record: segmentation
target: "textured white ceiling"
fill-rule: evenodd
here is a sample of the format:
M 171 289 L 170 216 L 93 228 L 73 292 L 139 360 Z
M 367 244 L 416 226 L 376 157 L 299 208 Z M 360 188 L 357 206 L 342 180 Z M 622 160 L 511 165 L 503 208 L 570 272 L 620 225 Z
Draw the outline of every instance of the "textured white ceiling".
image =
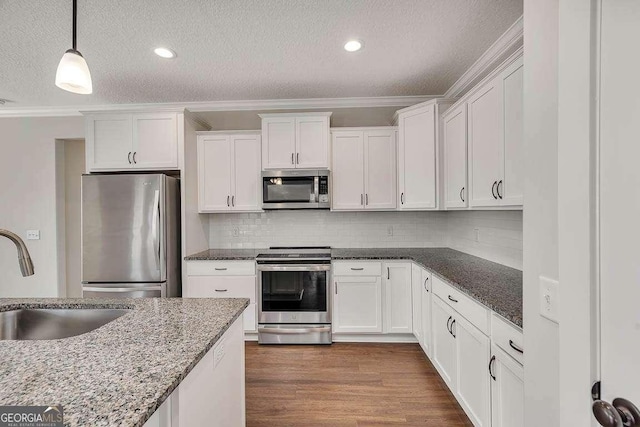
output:
M 260 99 L 318 98 L 442 94 L 522 13 L 522 0 L 79 0 L 78 48 L 86 58 L 92 74 L 94 93 L 88 96 L 67 93 L 54 86 L 56 67 L 64 51 L 71 47 L 71 0 L 0 0 L 0 98 L 12 100 L 4 107 L 82 105 Z M 346 53 L 341 46 L 350 38 L 364 39 L 364 49 L 354 54 Z M 169 61 L 155 56 L 153 47 L 168 46 L 177 52 L 178 58 Z

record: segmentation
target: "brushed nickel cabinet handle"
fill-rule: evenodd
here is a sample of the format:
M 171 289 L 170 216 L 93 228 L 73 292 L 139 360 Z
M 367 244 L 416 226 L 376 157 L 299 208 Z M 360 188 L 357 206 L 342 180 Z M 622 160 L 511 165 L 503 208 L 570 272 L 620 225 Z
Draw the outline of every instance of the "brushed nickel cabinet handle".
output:
M 218 271 L 225 271 L 228 269 L 225 267 L 215 267 L 215 270 Z
M 496 186 L 496 191 L 499 198 L 499 199 L 503 199 L 503 197 L 501 191 L 501 186 L 503 185 L 503 181 L 501 179 Z
M 523 354 L 523 349 L 519 348 L 510 338 L 509 342 L 509 346 L 514 350 L 522 354 Z
M 227 199 L 227 206 L 230 207 L 230 197 L 228 194 Z
M 494 198 L 494 199 L 498 199 L 498 197 L 497 197 L 495 192 L 495 188 L 497 184 L 497 181 L 494 181 L 493 185 L 492 183 L 492 194 Z
M 492 367 L 494 362 L 496 358 L 495 355 L 493 355 L 490 360 L 488 367 L 489 369 L 489 373 L 491 377 L 495 382 L 496 380 L 496 378 L 494 374 L 493 375 Z
M 216 292 L 226 292 L 229 290 L 225 289 L 215 289 Z
M 294 154 L 292 151 L 291 156 L 291 164 L 295 164 L 294 161 Z
M 232 207 L 235 207 L 235 196 L 234 194 L 231 198 L 231 201 Z
M 128 160 L 129 164 L 132 164 L 131 156 L 132 152 L 129 152 L 128 155 Z
M 137 152 L 133 152 L 133 163 L 136 164 L 137 164 L 136 157 Z
M 351 270 L 356 271 L 361 271 L 365 269 L 362 267 L 357 268 L 351 267 Z
M 299 164 L 299 153 L 296 153 L 296 163 Z
M 453 296 L 449 295 L 448 294 L 448 299 L 453 302 L 456 303 L 459 301 L 457 300 L 451 297 Z

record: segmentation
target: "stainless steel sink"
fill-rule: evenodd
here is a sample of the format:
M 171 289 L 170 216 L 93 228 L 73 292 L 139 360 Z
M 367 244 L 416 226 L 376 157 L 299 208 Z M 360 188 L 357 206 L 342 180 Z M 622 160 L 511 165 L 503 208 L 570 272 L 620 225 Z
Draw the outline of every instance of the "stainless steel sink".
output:
M 96 329 L 126 314 L 131 309 L 113 309 L 93 308 L 71 309 L 25 309 L 0 312 L 0 340 L 46 340 L 66 338 L 86 333 Z

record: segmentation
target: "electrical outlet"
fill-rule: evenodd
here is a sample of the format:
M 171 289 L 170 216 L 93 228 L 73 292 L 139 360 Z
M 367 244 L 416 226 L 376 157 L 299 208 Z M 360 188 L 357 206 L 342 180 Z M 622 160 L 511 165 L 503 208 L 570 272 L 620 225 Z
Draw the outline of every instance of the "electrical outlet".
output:
M 475 242 L 479 242 L 480 240 L 480 232 L 479 228 L 474 228 L 474 238 Z
M 556 323 L 559 322 L 558 312 L 559 294 L 559 282 L 555 280 L 542 276 L 539 276 L 539 302 L 540 306 L 539 309 L 542 316 Z
M 40 240 L 40 230 L 27 230 L 26 232 L 27 240 Z
M 239 237 L 240 233 L 239 231 L 239 227 L 234 227 L 233 230 L 233 236 L 235 237 Z
M 393 236 L 393 226 L 389 226 L 387 230 L 387 235 L 389 236 Z

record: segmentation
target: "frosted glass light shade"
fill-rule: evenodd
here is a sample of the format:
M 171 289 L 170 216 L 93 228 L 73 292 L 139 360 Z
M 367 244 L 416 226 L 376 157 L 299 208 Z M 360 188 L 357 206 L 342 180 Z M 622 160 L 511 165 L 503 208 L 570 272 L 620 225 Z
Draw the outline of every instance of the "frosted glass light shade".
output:
M 79 52 L 69 48 L 64 54 L 58 66 L 56 74 L 55 83 L 60 89 L 79 94 L 92 94 L 92 82 L 89 69 L 85 60 Z

